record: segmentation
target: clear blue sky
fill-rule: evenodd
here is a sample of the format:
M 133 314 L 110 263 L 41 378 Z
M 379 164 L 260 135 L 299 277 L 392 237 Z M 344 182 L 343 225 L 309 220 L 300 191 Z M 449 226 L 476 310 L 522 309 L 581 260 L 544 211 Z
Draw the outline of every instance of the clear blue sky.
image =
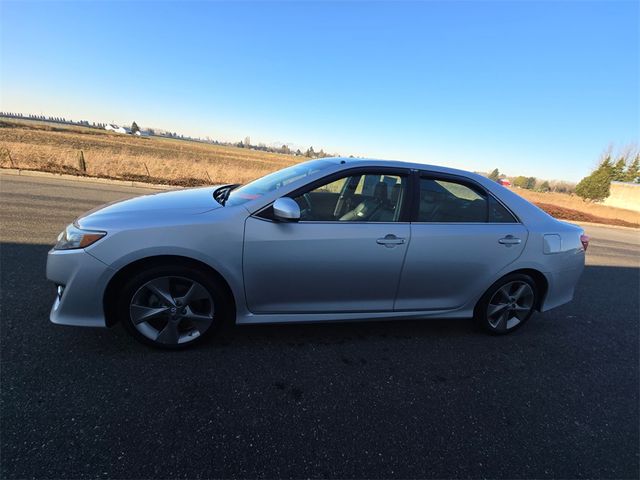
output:
M 486 171 L 498 166 L 504 173 L 577 180 L 588 173 L 609 143 L 619 146 L 638 141 L 640 129 L 640 72 L 639 2 L 605 1 L 511 1 L 495 2 L 340 3 L 336 2 L 231 3 L 209 2 L 1 2 L 0 110 L 49 114 L 93 121 L 132 122 L 198 136 L 237 141 L 249 135 L 254 143 L 288 142 L 347 154 L 411 160 Z

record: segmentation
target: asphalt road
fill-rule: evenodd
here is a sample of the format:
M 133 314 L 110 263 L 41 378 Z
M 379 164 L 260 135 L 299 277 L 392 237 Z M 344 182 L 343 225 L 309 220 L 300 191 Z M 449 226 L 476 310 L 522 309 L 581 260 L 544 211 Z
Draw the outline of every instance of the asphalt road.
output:
M 203 477 L 478 478 L 558 477 L 639 478 L 639 352 L 640 236 L 638 231 L 587 226 L 593 238 L 587 266 L 573 303 L 534 318 L 514 335 L 497 338 L 478 333 L 469 321 L 416 321 L 286 326 L 228 327 L 219 337 L 195 349 L 179 352 L 158 352 L 135 343 L 120 326 L 110 330 L 60 327 L 47 322 L 55 288 L 44 280 L 45 257 L 58 232 L 79 213 L 103 202 L 146 191 L 141 189 L 2 175 L 0 179 L 1 365 L 0 478 L 199 478 Z

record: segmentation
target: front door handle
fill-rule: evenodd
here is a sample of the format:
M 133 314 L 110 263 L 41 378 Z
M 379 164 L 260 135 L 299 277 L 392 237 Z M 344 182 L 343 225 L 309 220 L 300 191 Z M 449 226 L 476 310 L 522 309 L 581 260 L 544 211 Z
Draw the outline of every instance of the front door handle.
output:
M 383 238 L 378 238 L 375 243 L 391 248 L 396 245 L 404 244 L 406 239 L 398 237 L 392 234 L 388 234 Z
M 503 244 L 508 246 L 520 244 L 523 241 L 519 238 L 515 237 L 512 235 L 507 235 L 507 236 L 498 240 L 499 244 Z

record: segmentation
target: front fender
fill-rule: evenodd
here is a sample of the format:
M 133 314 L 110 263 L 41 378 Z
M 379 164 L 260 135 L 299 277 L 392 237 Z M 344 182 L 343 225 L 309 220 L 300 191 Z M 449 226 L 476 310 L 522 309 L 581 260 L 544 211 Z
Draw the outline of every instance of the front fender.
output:
M 102 240 L 86 249 L 87 253 L 107 265 L 115 274 L 127 265 L 147 258 L 159 256 L 176 256 L 194 260 L 205 264 L 221 275 L 231 289 L 236 301 L 244 300 L 244 294 L 242 272 L 242 258 L 244 227 L 244 221 L 219 223 L 186 225 L 171 227 L 146 228 L 133 230 L 125 230 L 109 234 Z

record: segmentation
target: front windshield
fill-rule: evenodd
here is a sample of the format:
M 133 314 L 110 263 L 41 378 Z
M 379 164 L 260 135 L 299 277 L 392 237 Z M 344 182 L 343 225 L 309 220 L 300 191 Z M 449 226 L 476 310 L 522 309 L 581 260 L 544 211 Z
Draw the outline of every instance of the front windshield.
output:
M 327 160 L 314 160 L 292 166 L 267 175 L 234 190 L 230 194 L 224 205 L 239 205 L 279 189 L 295 181 L 335 165 L 337 163 Z

